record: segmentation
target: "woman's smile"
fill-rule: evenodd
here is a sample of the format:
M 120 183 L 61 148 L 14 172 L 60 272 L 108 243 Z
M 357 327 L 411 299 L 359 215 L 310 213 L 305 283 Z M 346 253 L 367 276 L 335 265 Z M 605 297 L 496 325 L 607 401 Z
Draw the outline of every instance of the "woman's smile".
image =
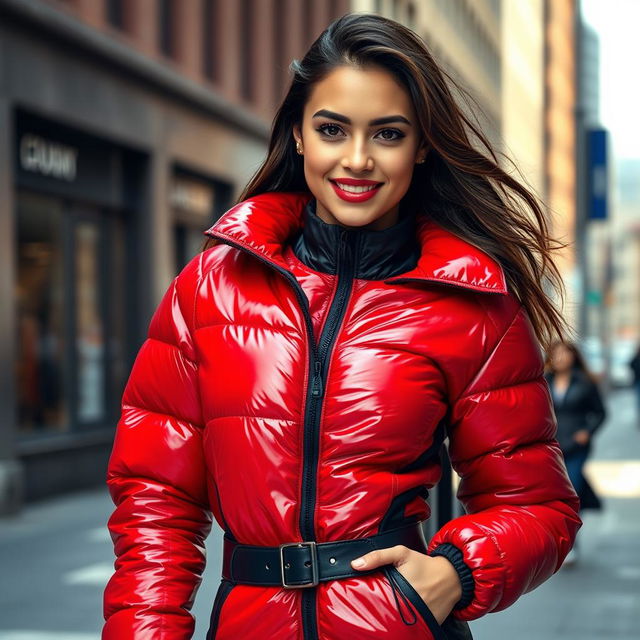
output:
M 364 202 L 374 197 L 384 183 L 368 180 L 362 180 L 350 178 L 339 178 L 337 179 L 329 179 L 339 197 L 346 201 L 355 203 Z

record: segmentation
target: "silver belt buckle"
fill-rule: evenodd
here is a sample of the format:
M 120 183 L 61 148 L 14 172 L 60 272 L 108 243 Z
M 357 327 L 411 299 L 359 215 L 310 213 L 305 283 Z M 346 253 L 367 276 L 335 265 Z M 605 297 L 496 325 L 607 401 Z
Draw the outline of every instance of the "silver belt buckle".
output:
M 319 576 L 317 556 L 317 549 L 315 540 L 302 542 L 286 543 L 279 545 L 280 555 L 281 580 L 283 588 L 291 589 L 298 588 L 305 588 L 315 586 L 319 584 Z M 288 547 L 305 547 L 305 546 L 309 547 L 310 551 L 311 560 L 312 578 L 310 582 L 306 582 L 302 584 L 287 584 L 285 577 L 284 554 L 284 549 Z

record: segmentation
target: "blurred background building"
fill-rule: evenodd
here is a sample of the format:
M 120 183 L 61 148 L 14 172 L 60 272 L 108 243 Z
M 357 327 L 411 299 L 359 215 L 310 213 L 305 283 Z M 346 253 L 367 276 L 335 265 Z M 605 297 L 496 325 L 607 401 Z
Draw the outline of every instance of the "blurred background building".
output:
M 209 0 L 4 0 L 0 1 L 0 289 L 0 377 L 0 511 L 14 509 L 23 501 L 103 481 L 119 410 L 119 399 L 134 356 L 146 333 L 151 314 L 172 277 L 203 244 L 203 232 L 231 202 L 258 165 L 265 151 L 270 119 L 285 90 L 290 59 L 300 55 L 331 20 L 349 9 L 345 1 L 251 0 L 232 2 Z
M 514 159 L 524 178 L 547 204 L 554 233 L 569 244 L 559 264 L 568 288 L 567 314 L 578 331 L 587 323 L 581 312 L 586 295 L 584 245 L 588 240 L 585 145 L 587 123 L 580 90 L 598 70 L 592 34 L 584 35 L 576 0 L 237 0 L 0 0 L 0 132 L 0 232 L 0 361 L 8 366 L 0 367 L 0 512 L 15 510 L 22 501 L 104 481 L 122 390 L 152 313 L 172 277 L 202 245 L 202 232 L 232 203 L 265 154 L 270 122 L 287 87 L 289 61 L 300 56 L 332 19 L 348 11 L 370 11 L 389 16 L 417 30 L 449 73 L 466 87 L 478 105 L 467 107 L 496 146 Z M 640 231 L 635 222 L 623 240 L 629 243 L 629 272 L 635 269 Z M 640 305 L 636 304 L 625 322 L 636 327 Z
M 624 344 L 635 341 L 638 336 L 638 329 L 640 325 L 640 158 L 625 158 L 617 162 L 614 171 L 616 175 L 616 189 L 614 194 L 615 214 L 613 221 L 613 254 L 615 261 L 614 269 L 615 275 L 612 308 L 612 334 Z

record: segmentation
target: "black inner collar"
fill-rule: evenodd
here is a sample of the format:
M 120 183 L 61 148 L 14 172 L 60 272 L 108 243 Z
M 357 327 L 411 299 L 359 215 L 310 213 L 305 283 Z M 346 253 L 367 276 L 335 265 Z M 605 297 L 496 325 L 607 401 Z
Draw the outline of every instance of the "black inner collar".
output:
M 420 248 L 416 234 L 415 218 L 401 209 L 398 222 L 385 230 L 377 230 L 358 228 L 347 228 L 339 224 L 328 224 L 316 215 L 316 201 L 314 197 L 306 206 L 303 213 L 303 228 L 293 240 L 292 248 L 297 258 L 309 267 L 317 271 L 333 274 L 337 272 L 338 251 L 341 232 L 346 230 L 351 237 L 351 246 L 355 248 L 355 277 L 359 279 L 372 280 L 382 280 L 409 271 L 415 267 L 420 256 Z

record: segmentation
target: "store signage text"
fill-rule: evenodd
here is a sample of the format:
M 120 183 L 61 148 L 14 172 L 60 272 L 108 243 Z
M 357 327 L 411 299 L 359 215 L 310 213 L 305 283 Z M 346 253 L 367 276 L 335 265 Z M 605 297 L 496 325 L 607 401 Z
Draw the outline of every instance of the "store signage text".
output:
M 47 140 L 34 134 L 24 134 L 20 141 L 20 162 L 22 169 L 34 173 L 38 173 L 46 176 L 71 182 L 75 180 L 77 172 L 77 165 L 78 149 Z
M 209 186 L 197 181 L 186 178 L 178 177 L 174 177 L 171 187 L 170 200 L 173 207 L 204 216 L 212 215 L 213 207 L 213 189 Z

